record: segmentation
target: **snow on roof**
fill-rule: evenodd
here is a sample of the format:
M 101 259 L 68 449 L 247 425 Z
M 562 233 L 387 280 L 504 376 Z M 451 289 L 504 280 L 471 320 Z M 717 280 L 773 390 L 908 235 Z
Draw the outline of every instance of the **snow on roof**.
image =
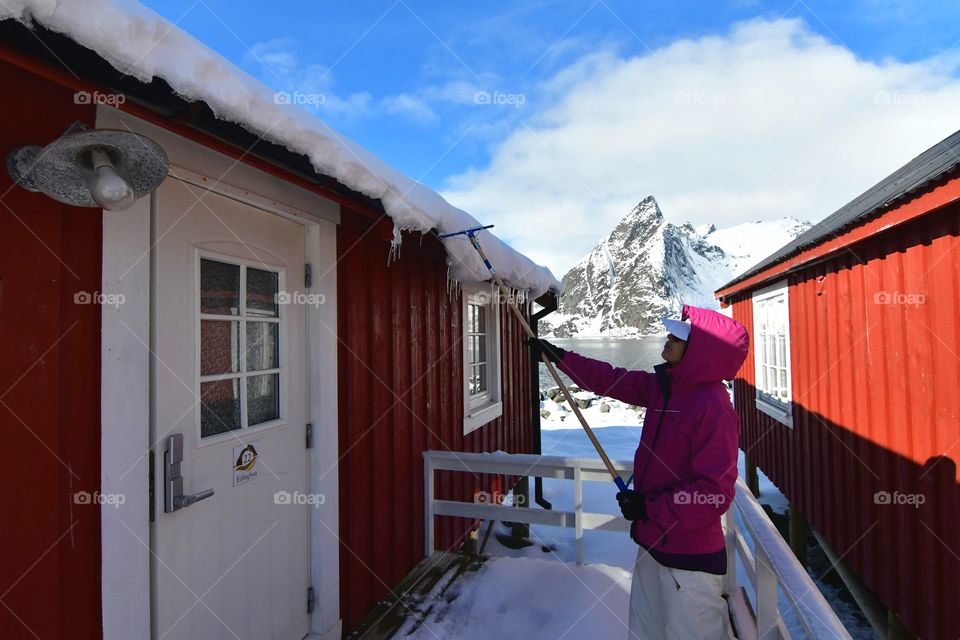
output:
M 317 172 L 334 178 L 346 186 L 373 199 L 379 199 L 394 223 L 394 244 L 399 244 L 401 230 L 451 232 L 480 225 L 476 219 L 448 202 L 437 193 L 385 164 L 371 153 L 338 134 L 319 119 L 296 106 L 276 103 L 273 91 L 165 19 L 133 0 L 6 0 L 0 4 L 0 19 L 13 18 L 28 24 L 33 21 L 62 34 L 97 53 L 117 69 L 146 83 L 157 77 L 166 81 L 179 96 L 190 101 L 203 100 L 220 119 L 236 123 L 258 136 L 309 158 Z M 511 286 L 537 297 L 549 289 L 562 293 L 562 285 L 549 270 L 516 251 L 488 231 L 479 233 L 480 242 L 501 277 Z M 481 282 L 490 279 L 487 270 L 465 236 L 444 240 L 451 277 L 461 282 Z

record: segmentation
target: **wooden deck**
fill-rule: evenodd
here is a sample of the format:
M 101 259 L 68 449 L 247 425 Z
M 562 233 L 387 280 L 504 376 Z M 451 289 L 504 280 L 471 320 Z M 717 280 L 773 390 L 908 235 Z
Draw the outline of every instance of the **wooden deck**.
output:
M 416 629 L 431 612 L 435 598 L 426 603 L 425 598 L 439 586 L 441 595 L 463 574 L 477 571 L 484 561 L 484 557 L 461 552 L 436 552 L 416 565 L 388 596 L 376 604 L 366 615 L 358 627 L 347 636 L 347 640 L 381 640 L 393 637 L 401 627 L 411 619 L 417 620 L 411 629 Z

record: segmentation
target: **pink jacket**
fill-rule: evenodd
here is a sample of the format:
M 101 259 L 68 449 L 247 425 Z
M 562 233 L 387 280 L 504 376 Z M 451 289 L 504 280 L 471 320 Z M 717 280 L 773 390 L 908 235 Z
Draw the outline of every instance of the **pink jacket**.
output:
M 653 373 L 615 368 L 606 363 L 567 352 L 558 367 L 585 389 L 647 408 L 640 441 L 634 459 L 634 489 L 646 496 L 648 522 L 635 521 L 631 533 L 634 540 L 645 547 L 666 554 L 705 554 L 721 551 L 725 546 L 719 518 L 731 505 L 736 490 L 739 421 L 722 380 L 732 380 L 747 355 L 748 335 L 744 327 L 734 320 L 715 311 L 684 305 L 681 318 L 691 320 L 692 328 L 684 358 L 676 368 L 658 364 Z

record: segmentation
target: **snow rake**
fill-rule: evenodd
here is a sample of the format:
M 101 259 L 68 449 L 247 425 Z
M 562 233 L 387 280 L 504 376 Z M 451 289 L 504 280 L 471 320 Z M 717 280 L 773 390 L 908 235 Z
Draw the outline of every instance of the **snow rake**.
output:
M 600 457 L 615 484 L 620 491 L 626 491 L 627 487 L 613 466 L 605 451 L 581 412 L 572 395 L 560 376 L 553 364 L 545 354 L 541 353 L 541 358 L 551 375 L 558 385 L 565 398 Z M 436 235 L 439 239 L 465 235 L 478 253 L 484 264 L 493 278 L 502 296 L 506 299 L 511 310 L 518 320 L 525 331 L 531 339 L 537 339 L 521 311 L 507 291 L 506 287 L 480 245 L 477 234 L 482 230 L 491 228 L 495 225 L 489 225 L 469 228 L 460 231 Z

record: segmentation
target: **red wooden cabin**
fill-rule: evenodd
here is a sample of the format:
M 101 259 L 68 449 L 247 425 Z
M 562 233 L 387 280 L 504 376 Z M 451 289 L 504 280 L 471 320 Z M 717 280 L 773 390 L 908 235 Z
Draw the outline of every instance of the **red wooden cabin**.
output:
M 0 123 L 0 152 L 56 140 L 71 123 L 136 132 L 161 144 L 170 161 L 170 175 L 156 191 L 120 212 L 70 206 L 19 187 L 0 170 L 0 336 L 5 365 L 0 376 L 0 408 L 10 496 L 0 528 L 0 634 L 4 638 L 229 638 L 233 637 L 336 638 L 349 631 L 423 557 L 423 450 L 532 452 L 535 384 L 517 321 L 489 295 L 489 284 L 450 286 L 446 247 L 433 237 L 407 234 L 401 252 L 388 264 L 395 229 L 382 204 L 315 170 L 309 159 L 215 115 L 206 101 L 185 101 L 161 76 L 145 81 L 119 71 L 84 43 L 42 26 L 0 19 L 0 80 L 4 87 L 4 117 Z M 213 496 L 177 511 L 165 512 L 165 459 L 173 432 L 182 434 L 184 492 L 214 488 Z M 457 475 L 456 481 L 440 475 L 437 489 L 453 498 L 506 490 L 502 478 Z M 474 523 L 446 518 L 438 526 L 438 544 L 455 549 Z M 258 450 L 258 476 L 237 478 L 237 448 L 251 444 Z M 253 343 L 252 335 L 275 335 L 270 352 Z M 87 304 L 101 292 L 112 294 L 119 304 Z
M 925 638 L 954 638 L 960 635 L 960 479 L 956 462 L 960 448 L 960 152 L 960 131 L 925 152 L 715 293 L 751 333 L 751 351 L 735 383 L 735 404 L 741 418 L 741 447 L 845 562 L 914 635 Z

